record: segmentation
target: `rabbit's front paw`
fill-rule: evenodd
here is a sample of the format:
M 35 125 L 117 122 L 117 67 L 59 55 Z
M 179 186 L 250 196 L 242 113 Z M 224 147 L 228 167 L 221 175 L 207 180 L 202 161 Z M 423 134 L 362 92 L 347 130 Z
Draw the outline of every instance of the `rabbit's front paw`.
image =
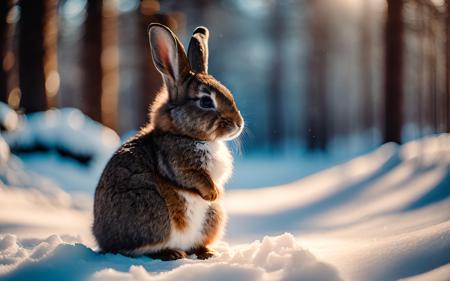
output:
M 219 192 L 216 186 L 214 184 L 212 187 L 204 190 L 200 194 L 203 199 L 208 201 L 212 201 L 216 200 L 219 194 Z

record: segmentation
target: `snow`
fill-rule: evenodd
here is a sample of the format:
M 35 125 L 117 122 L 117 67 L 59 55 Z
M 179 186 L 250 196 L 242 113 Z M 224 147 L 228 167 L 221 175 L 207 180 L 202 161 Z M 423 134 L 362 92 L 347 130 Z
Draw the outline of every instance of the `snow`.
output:
M 443 266 L 425 273 L 414 276 L 409 278 L 401 279 L 403 281 L 426 281 L 430 280 L 439 281 L 445 281 L 449 280 L 450 272 L 450 264 L 448 264 Z
M 307 160 L 298 161 L 281 157 L 272 162 L 273 156 L 260 154 L 250 159 L 237 160 L 234 179 L 225 196 L 225 206 L 229 217 L 227 231 L 223 240 L 213 247 L 217 253 L 215 257 L 205 261 L 198 260 L 193 256 L 178 261 L 164 262 L 145 257 L 133 258 L 109 254 L 98 254 L 90 229 L 92 218 L 92 192 L 102 167 L 119 143 L 119 137 L 72 109 L 45 112 L 25 117 L 18 115 L 16 124 L 0 134 L 0 280 L 355 280 L 449 280 L 450 264 L 450 135 L 446 134 L 431 136 L 402 145 L 386 144 L 368 153 L 343 162 L 344 158 L 329 157 L 328 165 L 325 158 L 311 161 L 313 167 L 293 180 L 292 176 Z M 59 155 L 52 149 L 42 152 L 16 154 L 17 148 L 39 142 L 49 147 L 62 146 L 71 151 L 91 155 L 93 159 L 86 165 Z M 277 166 L 276 179 L 270 178 L 270 166 L 262 167 L 268 163 Z M 294 165 L 286 175 L 282 165 Z M 250 180 L 255 177 L 259 188 Z M 326 169 L 314 173 L 314 169 Z
M 110 254 L 100 255 L 91 249 L 81 244 L 76 237 L 53 235 L 45 239 L 19 239 L 14 235 L 7 234 L 0 241 L 0 274 L 3 274 L 4 280 L 26 280 L 31 277 L 43 277 L 44 273 L 52 272 L 46 280 L 56 280 L 64 276 L 64 280 L 78 280 L 89 277 L 93 280 L 212 280 L 249 280 L 291 280 L 326 281 L 341 280 L 334 268 L 317 260 L 310 252 L 301 248 L 291 234 L 285 234 L 275 237 L 266 237 L 261 241 L 255 241 L 251 244 L 231 246 L 223 242 L 218 247 L 219 255 L 206 261 L 191 259 L 180 262 L 171 262 L 153 261 L 146 257 L 138 258 L 129 258 Z M 165 268 L 167 272 L 155 272 Z
M 301 280 L 315 281 L 324 280 L 330 281 L 337 280 L 341 280 L 334 268 L 317 260 L 310 252 L 299 247 L 291 234 L 284 234 L 276 237 L 266 237 L 261 241 L 256 241 L 250 244 L 231 247 L 224 243 L 217 248 L 220 252 L 220 256 L 212 258 L 206 261 L 191 261 L 168 272 L 154 274 L 149 272 L 142 266 L 133 267 L 126 273 L 116 271 L 112 269 L 106 269 L 96 273 L 93 280 Z
M 54 109 L 44 112 L 33 113 L 22 117 L 15 129 L 2 135 L 13 151 L 18 151 L 25 168 L 50 178 L 67 191 L 75 192 L 79 191 L 90 192 L 94 190 L 100 174 L 105 164 L 120 144 L 120 139 L 114 131 L 91 120 L 76 109 L 71 108 L 59 109 Z M 78 157 L 87 161 L 83 165 L 74 160 L 69 162 L 63 153 Z M 23 153 L 31 149 L 39 150 L 33 153 Z
M 17 127 L 19 120 L 19 118 L 15 111 L 10 108 L 5 104 L 1 102 L 0 103 L 0 128 L 4 129 L 5 130 L 13 130 Z

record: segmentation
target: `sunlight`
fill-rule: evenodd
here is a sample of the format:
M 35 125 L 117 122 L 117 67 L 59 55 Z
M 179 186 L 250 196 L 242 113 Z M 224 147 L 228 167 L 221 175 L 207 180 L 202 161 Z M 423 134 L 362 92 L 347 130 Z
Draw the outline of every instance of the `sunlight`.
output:
M 45 86 L 47 94 L 50 97 L 54 97 L 57 93 L 59 89 L 60 85 L 60 77 L 58 72 L 54 70 L 52 70 L 48 75 L 47 80 L 46 78 Z

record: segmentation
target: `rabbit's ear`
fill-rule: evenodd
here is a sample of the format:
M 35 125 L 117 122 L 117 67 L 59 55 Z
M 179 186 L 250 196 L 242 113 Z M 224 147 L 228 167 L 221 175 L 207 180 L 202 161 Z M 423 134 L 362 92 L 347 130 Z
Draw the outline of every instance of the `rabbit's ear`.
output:
M 188 51 L 188 57 L 191 67 L 194 72 L 201 72 L 208 73 L 208 54 L 209 56 L 208 46 L 209 32 L 206 27 L 201 26 L 196 28 L 193 34 L 189 44 Z
M 171 78 L 174 82 L 178 82 L 182 80 L 190 70 L 189 63 L 184 48 L 176 36 L 169 28 L 161 24 L 153 23 L 149 27 L 148 32 L 153 62 L 157 69 L 165 76 Z

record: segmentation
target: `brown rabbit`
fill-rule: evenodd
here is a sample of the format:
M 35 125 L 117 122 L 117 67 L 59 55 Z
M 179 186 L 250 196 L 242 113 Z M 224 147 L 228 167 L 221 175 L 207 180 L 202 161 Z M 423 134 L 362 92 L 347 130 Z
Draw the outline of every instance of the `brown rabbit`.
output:
M 198 27 L 194 32 L 189 45 L 187 56 L 182 45 L 176 36 L 165 26 L 158 24 L 151 24 L 148 31 L 154 64 L 161 73 L 165 84 L 150 109 L 150 123 L 135 136 L 120 147 L 107 164 L 101 176 L 95 193 L 93 233 L 102 251 L 134 256 L 144 255 L 165 260 L 170 260 L 184 257 L 188 254 L 194 254 L 202 260 L 214 255 L 207 245 L 220 238 L 226 219 L 221 203 L 224 182 L 231 176 L 232 158 L 227 147 L 223 141 L 237 137 L 243 129 L 244 121 L 229 90 L 208 74 L 208 48 L 207 44 L 209 33 L 205 27 Z

